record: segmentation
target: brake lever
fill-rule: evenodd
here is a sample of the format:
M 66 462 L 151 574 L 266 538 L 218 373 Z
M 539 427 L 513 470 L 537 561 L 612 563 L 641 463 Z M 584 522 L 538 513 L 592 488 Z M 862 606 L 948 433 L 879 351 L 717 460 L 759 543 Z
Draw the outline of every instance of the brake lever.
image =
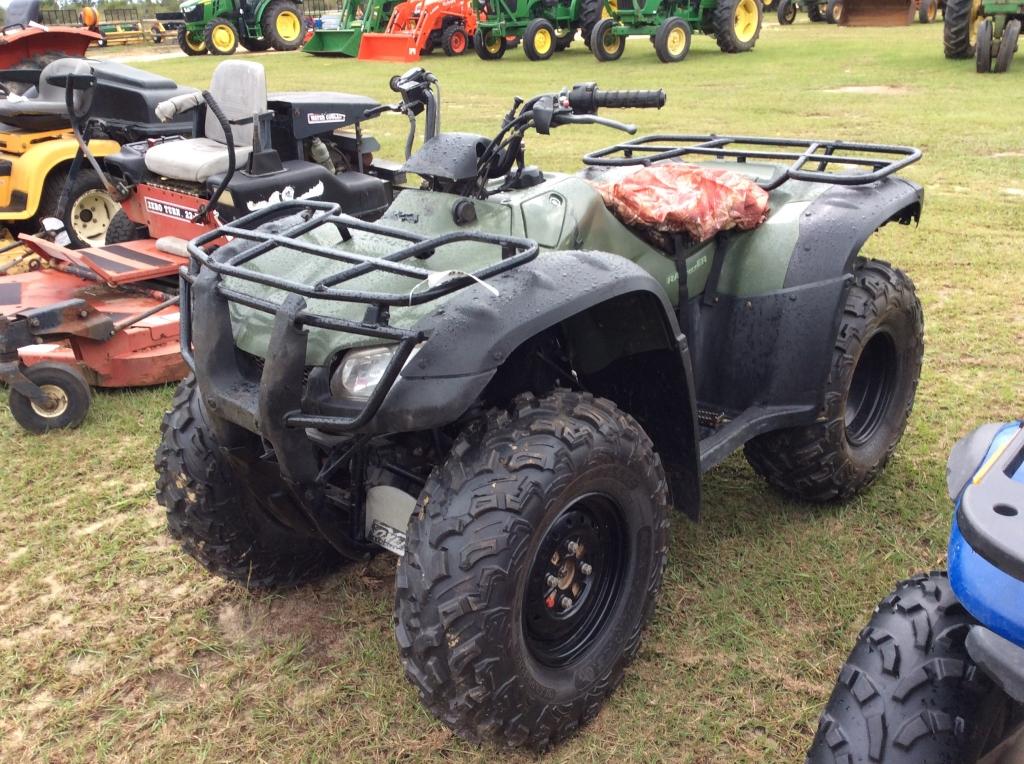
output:
M 638 129 L 635 124 L 629 124 L 620 122 L 595 115 L 579 115 L 568 113 L 556 114 L 553 120 L 554 124 L 596 124 L 625 132 L 631 135 L 636 133 Z

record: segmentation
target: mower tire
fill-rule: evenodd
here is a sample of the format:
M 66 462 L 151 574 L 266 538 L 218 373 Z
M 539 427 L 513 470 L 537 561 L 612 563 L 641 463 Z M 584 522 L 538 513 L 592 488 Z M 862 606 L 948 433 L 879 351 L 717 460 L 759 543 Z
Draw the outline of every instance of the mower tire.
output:
M 807 764 L 839 764 L 843 762 L 872 762 L 878 764 L 919 764 L 923 762 L 950 762 L 974 764 L 1008 735 L 1020 720 L 1022 708 L 1001 691 L 971 659 L 964 642 L 975 621 L 954 596 L 945 572 L 935 572 L 903 581 L 878 606 L 839 673 L 838 681 L 819 720 L 818 730 L 806 759 Z
M 943 41 L 945 57 L 949 59 L 963 59 L 970 58 L 975 52 L 975 41 L 972 37 L 972 32 L 976 11 L 973 0 L 947 0 L 944 13 Z
M 505 37 L 501 36 L 495 36 L 488 30 L 479 29 L 474 33 L 473 47 L 479 58 L 483 60 L 497 60 L 503 57 L 507 49 L 507 41 Z
M 549 60 L 556 50 L 556 36 L 554 26 L 547 20 L 542 18 L 532 19 L 527 27 L 523 36 L 523 50 L 528 60 L 534 61 Z
M 204 29 L 204 43 L 208 51 L 213 55 L 233 55 L 237 49 L 239 42 L 238 31 L 230 21 L 222 18 L 216 18 L 209 22 Z
M 1018 19 L 1012 19 L 1005 24 L 999 43 L 994 70 L 997 73 L 1004 73 L 1008 70 L 1017 47 L 1022 22 Z
M 289 0 L 275 0 L 265 8 L 261 22 L 264 39 L 269 40 L 271 47 L 279 51 L 289 51 L 298 49 L 302 45 L 305 31 L 305 20 L 298 6 Z
M 120 207 L 105 189 L 99 176 L 93 169 L 81 167 L 74 176 L 63 214 L 58 214 L 61 200 L 68 174 L 67 170 L 59 169 L 52 170 L 44 184 L 37 212 L 37 218 L 40 222 L 47 217 L 58 218 L 62 223 L 73 247 L 99 246 L 104 244 L 107 227 Z
M 683 19 L 676 17 L 671 17 L 660 25 L 657 32 L 654 36 L 653 45 L 657 56 L 662 63 L 672 63 L 684 60 L 689 51 L 692 38 L 692 31 L 690 25 Z
M 24 375 L 47 395 L 50 404 L 39 404 L 12 388 L 9 397 L 9 406 L 13 417 L 20 426 L 34 434 L 41 434 L 58 429 L 74 429 L 81 425 L 87 415 L 91 402 L 91 389 L 78 368 L 58 363 L 44 362 L 27 367 L 23 371 Z
M 637 653 L 644 628 L 652 616 L 666 561 L 668 537 L 668 493 L 665 472 L 648 436 L 637 423 L 608 400 L 558 390 L 542 400 L 526 394 L 516 399 L 510 412 L 495 411 L 463 433 L 445 460 L 429 477 L 410 522 L 405 553 L 397 566 L 395 611 L 396 635 L 407 678 L 418 688 L 426 708 L 465 739 L 543 750 L 569 736 L 595 716 Z
M 923 350 L 923 316 L 912 280 L 901 271 L 882 261 L 858 258 L 840 320 L 825 388 L 824 405 L 819 422 L 805 426 L 778 430 L 754 438 L 745 445 L 745 456 L 755 471 L 779 489 L 806 501 L 846 500 L 875 480 L 889 459 L 901 437 L 912 408 L 921 369 Z
M 470 45 L 470 40 L 465 28 L 462 24 L 452 24 L 445 29 L 442 35 L 442 47 L 446 56 L 456 56 L 464 54 Z
M 738 53 L 753 50 L 760 33 L 763 19 L 763 12 L 760 0 L 720 0 L 716 5 L 712 14 L 712 19 L 716 41 L 721 51 L 727 53 Z
M 596 59 L 603 62 L 618 60 L 623 54 L 626 43 L 626 36 L 616 35 L 612 32 L 616 24 L 615 20 L 611 18 L 603 18 L 594 26 L 591 36 L 591 43 L 590 48 Z
M 794 23 L 797 15 L 797 3 L 793 0 L 781 0 L 777 10 L 777 17 L 779 25 L 790 25 Z
M 183 550 L 211 572 L 252 589 L 291 585 L 321 577 L 343 564 L 343 557 L 322 537 L 302 533 L 274 518 L 266 508 L 269 503 L 291 503 L 294 516 L 301 516 L 281 478 L 279 489 L 270 493 L 257 489 L 224 454 L 217 441 L 193 377 L 189 376 L 179 384 L 172 403 L 161 424 L 161 440 L 155 455 L 157 499 L 166 510 L 169 534 L 180 542 Z M 253 468 L 264 475 L 274 465 L 261 462 Z
M 197 56 L 206 55 L 207 51 L 205 42 L 201 36 L 198 37 L 188 32 L 187 28 L 183 26 L 177 30 L 177 41 L 180 49 L 188 56 Z
M 114 215 L 107 229 L 104 244 L 109 245 L 149 238 L 149 232 L 147 226 L 136 223 L 129 218 L 126 212 L 122 209 Z
M 993 48 L 994 42 L 994 25 L 991 18 L 983 18 L 978 27 L 975 50 L 976 70 L 979 73 L 990 73 L 992 69 L 992 65 L 994 52 Z

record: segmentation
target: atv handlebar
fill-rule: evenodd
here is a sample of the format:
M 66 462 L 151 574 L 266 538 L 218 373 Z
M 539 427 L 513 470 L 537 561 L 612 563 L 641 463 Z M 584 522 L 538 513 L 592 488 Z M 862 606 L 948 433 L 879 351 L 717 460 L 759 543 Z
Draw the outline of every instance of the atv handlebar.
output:
M 570 109 L 576 114 L 593 114 L 600 108 L 660 108 L 666 104 L 666 96 L 663 90 L 600 90 L 594 82 L 575 85 L 563 95 Z

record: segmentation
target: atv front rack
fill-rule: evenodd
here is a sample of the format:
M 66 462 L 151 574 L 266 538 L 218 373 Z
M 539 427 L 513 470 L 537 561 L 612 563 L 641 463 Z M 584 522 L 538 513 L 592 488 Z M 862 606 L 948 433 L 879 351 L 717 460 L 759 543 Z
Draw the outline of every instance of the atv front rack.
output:
M 860 185 L 875 182 L 904 168 L 920 159 L 921 151 L 917 148 L 891 145 L 762 137 L 666 134 L 657 134 L 625 141 L 585 155 L 582 162 L 594 166 L 612 166 L 649 165 L 657 162 L 688 157 L 696 157 L 721 160 L 730 159 L 742 164 L 750 160 L 789 164 L 781 168 L 769 179 L 758 183 L 766 190 L 773 190 L 790 179 L 845 185 Z
M 285 417 L 285 425 L 343 431 L 355 429 L 369 421 L 377 412 L 416 345 L 427 338 L 421 331 L 390 326 L 390 308 L 429 303 L 476 283 L 480 283 L 535 259 L 539 244 L 528 239 L 470 230 L 427 236 L 409 230 L 368 222 L 341 213 L 339 204 L 295 200 L 271 205 L 197 237 L 188 244 L 190 266 L 181 270 L 181 350 L 187 364 L 193 369 L 192 289 L 204 269 L 217 275 L 215 292 L 225 300 L 276 316 L 276 323 L 298 329 L 305 326 L 375 338 L 397 344 L 397 348 L 375 390 L 354 418 L 289 411 Z M 501 259 L 473 272 L 442 273 L 406 262 L 412 259 L 426 260 L 442 249 L 465 241 L 496 247 Z M 283 248 L 298 258 L 316 257 L 342 266 L 312 285 L 256 271 L 261 256 Z M 335 225 L 344 243 L 356 230 L 387 237 L 403 244 L 393 252 L 378 257 L 303 240 L 301 236 L 325 225 Z M 427 287 L 399 293 L 366 291 L 346 287 L 353 279 L 378 271 L 408 277 Z M 358 321 L 312 312 L 306 308 L 305 299 L 366 304 L 365 316 Z M 225 276 L 286 292 L 286 297 L 279 303 L 226 286 Z M 264 374 L 277 361 L 267 358 Z M 229 250 L 216 251 L 226 238 Z M 273 229 L 264 226 L 273 221 L 281 224 Z

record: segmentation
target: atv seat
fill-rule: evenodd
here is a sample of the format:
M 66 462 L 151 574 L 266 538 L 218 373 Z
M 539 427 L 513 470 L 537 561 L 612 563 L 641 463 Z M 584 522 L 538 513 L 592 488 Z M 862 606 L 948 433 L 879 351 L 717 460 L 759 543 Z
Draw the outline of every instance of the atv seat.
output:
M 235 150 L 235 166 L 239 167 L 247 161 L 252 151 L 254 116 L 267 111 L 267 90 L 263 66 L 252 62 L 238 61 L 227 61 L 218 65 L 213 75 L 209 92 L 231 124 L 231 132 Z M 202 183 L 214 175 L 225 173 L 229 166 L 229 156 L 225 132 L 212 110 L 207 109 L 204 123 L 197 132 L 198 137 L 156 144 L 145 153 L 145 164 L 149 171 L 164 177 L 185 181 Z
M 50 78 L 74 75 L 93 75 L 93 67 L 83 59 L 64 58 L 50 63 L 40 73 L 38 87 L 29 90 L 24 96 L 12 95 L 0 101 L 0 122 L 28 130 L 55 130 L 70 126 L 70 116 L 67 108 L 65 87 L 49 83 Z M 76 113 L 81 114 L 91 106 L 93 94 L 90 90 L 74 90 L 73 103 Z

